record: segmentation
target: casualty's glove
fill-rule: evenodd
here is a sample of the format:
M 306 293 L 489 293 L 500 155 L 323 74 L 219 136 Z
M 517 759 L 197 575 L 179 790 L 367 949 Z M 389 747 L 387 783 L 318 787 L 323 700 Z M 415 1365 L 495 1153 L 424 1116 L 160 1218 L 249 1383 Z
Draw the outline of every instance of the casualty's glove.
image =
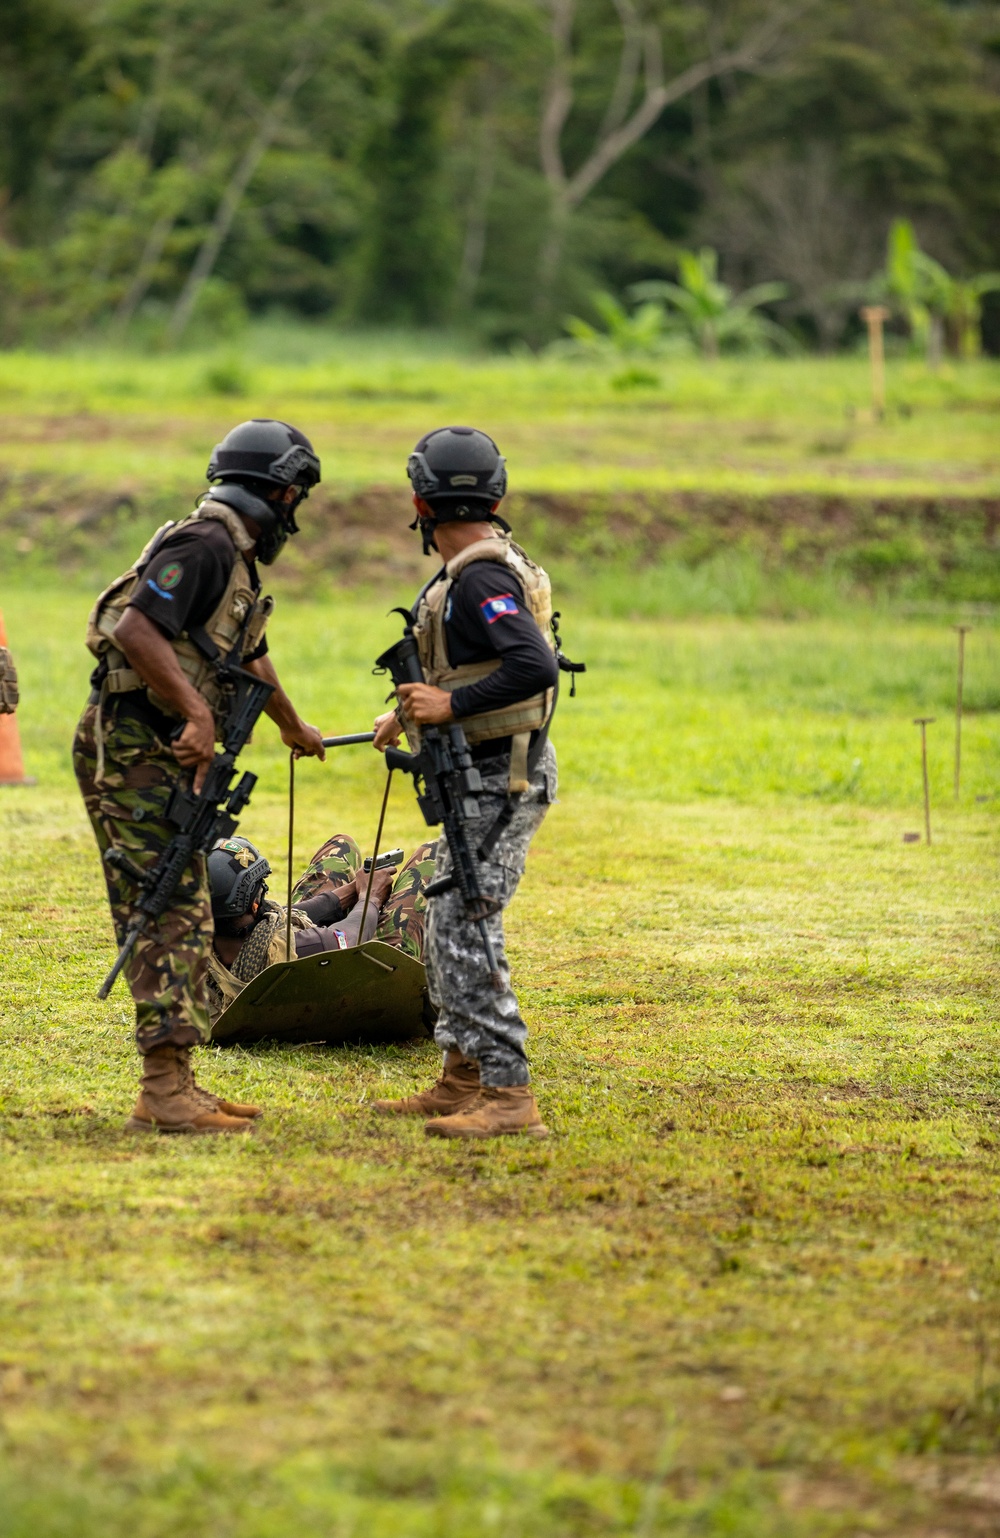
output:
M 11 654 L 6 647 L 0 646 L 0 715 L 14 713 L 19 700 L 19 691 L 17 673 Z

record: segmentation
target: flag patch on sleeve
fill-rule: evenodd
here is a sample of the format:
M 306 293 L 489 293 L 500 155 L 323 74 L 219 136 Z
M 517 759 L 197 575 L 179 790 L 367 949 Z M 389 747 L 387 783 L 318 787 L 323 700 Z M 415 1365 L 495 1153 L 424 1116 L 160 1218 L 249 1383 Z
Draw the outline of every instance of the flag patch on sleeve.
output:
M 487 598 L 480 603 L 480 607 L 488 624 L 491 624 L 504 615 L 515 615 L 519 612 L 517 603 L 511 594 L 504 594 Z

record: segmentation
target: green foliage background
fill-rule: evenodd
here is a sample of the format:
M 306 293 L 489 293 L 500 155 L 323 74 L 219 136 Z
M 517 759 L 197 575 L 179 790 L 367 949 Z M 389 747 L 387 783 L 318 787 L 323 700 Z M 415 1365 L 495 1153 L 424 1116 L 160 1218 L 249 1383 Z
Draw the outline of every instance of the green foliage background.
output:
M 493 341 L 547 340 L 568 308 L 585 309 L 595 283 L 614 288 L 669 272 L 676 243 L 706 238 L 722 250 L 725 270 L 737 281 L 783 279 L 792 292 L 779 311 L 805 337 L 829 345 L 844 337 L 851 307 L 843 288 L 872 274 L 892 215 L 912 216 L 927 248 L 957 272 L 997 266 L 1000 238 L 1000 19 L 995 0 L 830 0 L 798 8 L 756 73 L 736 68 L 678 97 L 573 211 L 551 293 L 540 270 L 553 205 L 538 140 L 552 65 L 550 0 L 198 0 L 7 0 L 0 51 L 0 338 L 53 338 L 86 326 L 122 324 L 123 306 L 146 337 L 158 337 L 241 160 L 297 59 L 306 71 L 251 175 L 192 321 L 197 335 L 238 326 L 247 309 L 460 327 Z M 622 47 L 621 15 L 609 0 L 577 0 L 567 73 L 574 97 L 560 139 L 568 176 L 586 162 L 610 105 Z M 634 14 L 661 37 L 665 78 L 738 44 L 781 10 L 776 0 L 643 0 Z M 626 101 L 636 107 L 643 87 L 637 78 Z

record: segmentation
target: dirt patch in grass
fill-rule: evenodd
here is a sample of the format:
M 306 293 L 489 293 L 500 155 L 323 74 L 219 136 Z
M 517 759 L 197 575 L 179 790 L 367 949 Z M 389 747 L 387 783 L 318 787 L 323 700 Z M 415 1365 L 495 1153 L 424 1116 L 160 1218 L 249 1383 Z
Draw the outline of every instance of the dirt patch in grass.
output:
M 776 572 L 823 580 L 843 597 L 886 593 L 916 602 L 938 600 L 987 605 L 1000 602 L 1000 498 L 839 496 L 802 493 L 754 495 L 691 491 L 666 493 L 514 494 L 505 509 L 518 537 L 576 588 L 594 578 L 627 583 L 637 573 L 655 584 L 657 571 L 707 576 L 713 585 L 768 581 Z M 96 489 L 79 481 L 30 473 L 0 475 L 0 527 L 14 573 L 56 564 L 66 571 L 130 560 L 159 521 L 183 516 L 187 500 L 175 490 Z M 405 490 L 376 485 L 344 498 L 319 488 L 302 516 L 303 532 L 284 553 L 279 577 L 284 585 L 314 589 L 319 574 L 340 586 L 412 584 L 426 573 Z M 670 607 L 669 581 L 662 601 Z M 718 607 L 708 593 L 705 606 Z

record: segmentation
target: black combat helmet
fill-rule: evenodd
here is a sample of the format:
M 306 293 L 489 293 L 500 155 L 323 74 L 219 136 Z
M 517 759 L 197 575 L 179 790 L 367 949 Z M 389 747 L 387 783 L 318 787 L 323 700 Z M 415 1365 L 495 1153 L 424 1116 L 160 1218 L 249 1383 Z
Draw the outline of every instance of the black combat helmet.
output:
M 272 563 L 290 535 L 299 532 L 294 511 L 321 478 L 320 461 L 307 437 L 291 425 L 275 419 L 255 419 L 239 424 L 214 448 L 206 473 L 209 480 L 217 483 L 209 496 L 252 518 L 261 527 L 257 542 L 257 557 L 265 564 Z M 299 494 L 290 504 L 267 500 L 274 488 L 299 487 Z
M 407 473 L 415 494 L 432 507 L 433 519 L 420 514 L 411 527 L 421 527 L 425 553 L 429 553 L 434 528 L 441 523 L 451 521 L 494 521 L 509 531 L 509 526 L 493 509 L 507 492 L 506 461 L 492 438 L 480 430 L 462 426 L 453 426 L 435 430 L 420 439 L 408 461 Z
M 266 894 L 266 879 L 271 873 L 270 864 L 249 840 L 241 836 L 219 841 L 210 852 L 207 862 L 212 911 L 218 933 L 233 933 L 233 921 L 243 918 Z

